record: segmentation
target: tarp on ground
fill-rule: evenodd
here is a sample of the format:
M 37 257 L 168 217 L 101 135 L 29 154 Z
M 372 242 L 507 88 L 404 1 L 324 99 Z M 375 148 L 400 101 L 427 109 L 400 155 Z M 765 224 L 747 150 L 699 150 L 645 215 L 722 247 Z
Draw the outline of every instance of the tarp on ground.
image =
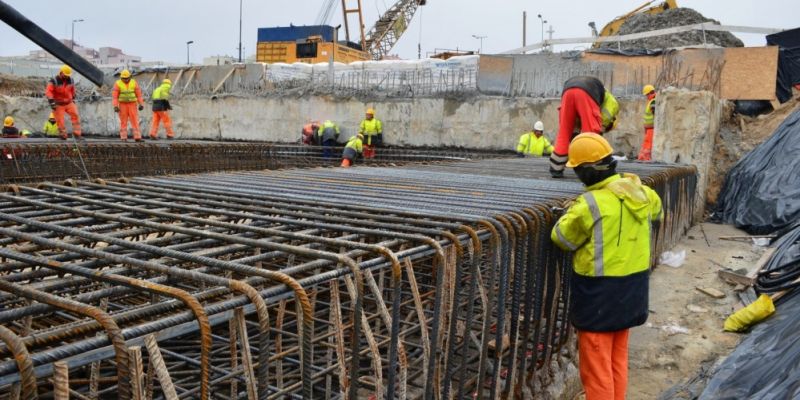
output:
M 779 46 L 780 50 L 779 52 L 776 96 L 781 103 L 785 102 L 792 98 L 792 86 L 796 84 L 800 84 L 800 27 L 766 36 L 767 45 Z
M 767 234 L 790 225 L 800 217 L 800 109 L 785 119 L 772 136 L 745 156 L 728 172 L 713 216 L 715 220 L 730 223 L 752 234 Z

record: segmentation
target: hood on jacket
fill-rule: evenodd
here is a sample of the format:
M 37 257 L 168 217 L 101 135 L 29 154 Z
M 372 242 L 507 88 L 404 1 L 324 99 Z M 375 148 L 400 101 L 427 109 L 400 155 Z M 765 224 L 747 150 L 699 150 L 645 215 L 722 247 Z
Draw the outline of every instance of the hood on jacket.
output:
M 635 217 L 638 221 L 646 220 L 648 217 L 650 201 L 642 185 L 640 178 L 636 175 L 626 173 L 620 178 L 612 181 L 604 187 L 609 190 L 619 198 L 625 206 Z

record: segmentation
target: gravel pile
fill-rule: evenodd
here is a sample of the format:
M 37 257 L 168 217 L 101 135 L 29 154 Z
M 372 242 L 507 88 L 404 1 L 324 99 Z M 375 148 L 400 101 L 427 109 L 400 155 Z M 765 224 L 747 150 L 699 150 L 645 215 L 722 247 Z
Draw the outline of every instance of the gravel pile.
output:
M 698 12 L 690 8 L 675 8 L 654 15 L 646 14 L 639 14 L 631 17 L 621 26 L 618 35 L 637 33 L 705 22 L 712 22 L 719 25 L 719 21 L 707 18 Z M 691 31 L 675 34 L 648 38 L 624 42 L 620 42 L 620 48 L 624 50 L 659 49 L 697 45 L 703 45 L 703 31 Z M 730 32 L 713 32 L 705 31 L 705 40 L 707 44 L 723 47 L 743 47 L 744 43 Z M 618 49 L 618 42 L 608 42 L 601 47 Z

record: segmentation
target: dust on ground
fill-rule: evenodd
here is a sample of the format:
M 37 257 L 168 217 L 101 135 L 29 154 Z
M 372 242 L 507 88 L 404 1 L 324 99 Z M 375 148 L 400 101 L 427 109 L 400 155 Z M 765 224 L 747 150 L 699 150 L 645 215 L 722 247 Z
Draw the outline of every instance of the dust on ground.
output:
M 673 251 L 686 250 L 685 264 L 677 268 L 661 265 L 656 268 L 651 277 L 650 298 L 650 314 L 647 324 L 633 329 L 630 338 L 628 399 L 656 399 L 665 390 L 694 376 L 701 368 L 703 363 L 729 354 L 736 346 L 742 335 L 722 331 L 724 320 L 740 306 L 735 287 L 721 280 L 716 272 L 724 266 L 733 270 L 753 268 L 766 248 L 754 246 L 752 242 L 720 240 L 721 236 L 743 236 L 747 234 L 729 225 L 703 223 L 693 227 Z M 712 288 L 722 291 L 726 296 L 721 299 L 716 299 L 698 291 L 695 287 Z

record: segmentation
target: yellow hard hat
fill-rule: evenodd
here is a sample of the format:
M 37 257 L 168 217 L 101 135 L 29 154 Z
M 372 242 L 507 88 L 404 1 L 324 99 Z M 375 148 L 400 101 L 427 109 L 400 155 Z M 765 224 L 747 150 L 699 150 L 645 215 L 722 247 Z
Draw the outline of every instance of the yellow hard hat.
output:
M 171 85 L 172 83 L 170 79 L 164 79 L 162 82 L 162 84 L 167 84 Z
M 55 115 L 52 111 L 49 115 L 48 119 L 55 119 Z
M 645 95 L 646 95 L 654 91 L 655 91 L 655 87 L 652 85 L 648 84 L 643 87 L 642 94 Z
M 567 167 L 572 168 L 583 164 L 599 162 L 613 153 L 612 147 L 604 137 L 598 134 L 589 132 L 591 133 L 582 133 L 576 137 L 569 145 Z
M 363 141 L 364 135 L 362 133 L 358 133 L 357 135 L 358 139 L 362 139 Z
M 373 108 L 369 108 L 366 110 L 366 114 L 369 114 L 374 116 L 375 114 L 375 110 Z
M 60 73 L 68 77 L 70 77 L 72 73 L 72 69 L 71 67 L 67 65 L 63 65 L 60 69 Z
M 15 121 L 14 122 L 14 118 L 10 116 L 6 116 L 4 120 L 4 127 L 6 127 L 13 126 Z
M 124 78 L 130 78 L 131 76 L 131 74 L 129 70 L 125 69 L 120 73 L 120 78 L 126 79 Z

